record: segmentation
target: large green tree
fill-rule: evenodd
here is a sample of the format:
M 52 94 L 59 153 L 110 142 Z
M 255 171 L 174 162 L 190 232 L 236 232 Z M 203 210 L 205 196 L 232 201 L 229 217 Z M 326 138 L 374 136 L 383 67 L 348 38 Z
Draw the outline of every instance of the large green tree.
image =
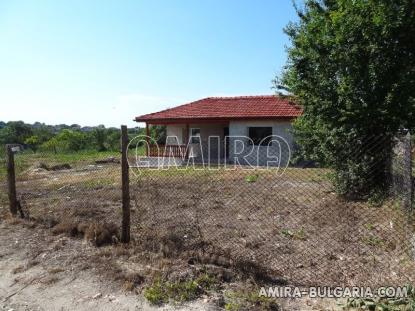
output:
M 299 21 L 288 25 L 285 30 L 292 43 L 288 51 L 288 62 L 282 74 L 275 81 L 277 88 L 286 90 L 295 95 L 304 111 L 303 116 L 296 121 L 294 130 L 299 149 L 299 154 L 306 158 L 316 160 L 335 169 L 335 182 L 338 192 L 355 196 L 367 196 L 373 191 L 385 186 L 387 175 L 391 144 L 391 139 L 400 129 L 415 129 L 415 0 L 305 0 L 304 5 L 301 9 L 297 9 Z

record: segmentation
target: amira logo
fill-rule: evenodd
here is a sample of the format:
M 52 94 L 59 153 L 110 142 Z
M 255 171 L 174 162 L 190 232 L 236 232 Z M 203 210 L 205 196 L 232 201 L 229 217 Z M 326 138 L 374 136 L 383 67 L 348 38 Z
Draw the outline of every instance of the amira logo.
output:
M 158 144 L 156 140 L 151 137 L 144 135 L 138 135 L 131 140 L 128 145 L 129 155 L 129 166 L 138 172 L 143 169 L 163 170 L 172 168 L 175 169 L 192 169 L 199 170 L 208 169 L 212 170 L 223 169 L 231 170 L 240 169 L 248 170 L 257 169 L 275 170 L 282 174 L 286 169 L 290 163 L 292 152 L 289 144 L 285 138 L 277 135 L 270 135 L 257 142 L 246 136 L 228 136 L 224 139 L 218 136 L 209 136 L 206 141 L 201 140 L 199 136 L 191 136 L 186 144 L 181 144 L 178 136 L 167 136 L 166 140 L 169 144 Z

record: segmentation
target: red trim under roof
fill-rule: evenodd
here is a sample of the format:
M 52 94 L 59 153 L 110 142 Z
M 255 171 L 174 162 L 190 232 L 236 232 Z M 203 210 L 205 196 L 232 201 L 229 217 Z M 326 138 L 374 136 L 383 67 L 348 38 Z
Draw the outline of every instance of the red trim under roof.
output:
M 219 97 L 210 97 L 161 111 L 136 117 L 135 121 L 139 122 L 158 123 L 178 123 L 182 122 L 219 121 L 239 120 L 250 119 L 292 119 L 301 115 L 302 109 L 287 97 L 281 97 L 273 95 L 262 95 L 260 96 Z

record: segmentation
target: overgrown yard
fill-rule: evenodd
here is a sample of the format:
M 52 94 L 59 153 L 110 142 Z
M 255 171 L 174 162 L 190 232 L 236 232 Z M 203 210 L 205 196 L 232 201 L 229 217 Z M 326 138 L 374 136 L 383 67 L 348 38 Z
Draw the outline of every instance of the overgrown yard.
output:
M 23 222 L 28 226 L 45 230 L 52 236 L 70 236 L 76 239 L 83 238 L 100 247 L 93 251 L 68 250 L 65 262 L 56 262 L 57 266 L 70 266 L 73 270 L 94 269 L 109 279 L 117 281 L 128 290 L 143 290 L 146 297 L 153 303 L 163 303 L 169 300 L 184 301 L 206 295 L 215 297 L 217 304 L 231 308 L 234 302 L 230 297 L 238 296 L 242 288 L 250 288 L 256 293 L 259 285 L 338 286 L 353 285 L 368 286 L 403 285 L 413 282 L 415 277 L 415 265 L 410 253 L 412 230 L 407 214 L 401 210 L 399 201 L 391 199 L 353 202 L 343 201 L 332 191 L 328 170 L 290 168 L 285 171 L 204 169 L 131 170 L 130 179 L 132 235 L 132 244 L 124 246 L 118 243 L 118 227 L 121 222 L 120 164 L 113 163 L 96 165 L 89 157 L 86 161 L 71 161 L 71 169 L 53 171 L 38 167 L 39 159 L 31 160 L 19 174 L 17 186 L 23 209 L 31 218 Z M 259 298 L 247 303 L 260 308 L 273 308 L 271 302 Z M 7 217 L 6 197 L 2 191 L 2 219 Z M 228 294 L 222 300 L 213 292 L 224 292 Z

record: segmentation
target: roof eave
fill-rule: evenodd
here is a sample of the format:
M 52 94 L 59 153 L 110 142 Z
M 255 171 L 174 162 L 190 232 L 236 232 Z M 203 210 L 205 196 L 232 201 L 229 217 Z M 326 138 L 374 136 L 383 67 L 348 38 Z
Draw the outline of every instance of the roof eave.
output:
M 143 122 L 151 124 L 169 124 L 167 123 L 174 124 L 172 123 L 179 124 L 189 123 L 218 122 L 222 121 L 226 122 L 238 120 L 283 120 L 287 121 L 288 120 L 293 120 L 299 116 L 248 116 L 244 117 L 222 117 L 196 118 L 192 117 L 186 118 L 152 118 L 138 117 L 133 120 L 139 122 Z

